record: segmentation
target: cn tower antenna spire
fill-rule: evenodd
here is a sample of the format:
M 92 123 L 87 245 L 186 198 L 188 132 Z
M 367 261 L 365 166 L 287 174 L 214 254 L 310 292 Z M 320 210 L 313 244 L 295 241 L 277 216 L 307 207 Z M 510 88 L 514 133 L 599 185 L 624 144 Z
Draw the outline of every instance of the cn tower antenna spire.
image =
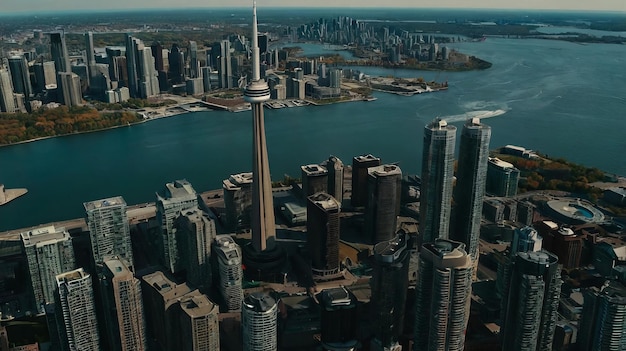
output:
M 257 14 L 256 7 L 256 0 L 253 0 L 253 13 L 252 36 L 252 81 L 256 81 L 260 80 L 260 62 L 258 42 Z

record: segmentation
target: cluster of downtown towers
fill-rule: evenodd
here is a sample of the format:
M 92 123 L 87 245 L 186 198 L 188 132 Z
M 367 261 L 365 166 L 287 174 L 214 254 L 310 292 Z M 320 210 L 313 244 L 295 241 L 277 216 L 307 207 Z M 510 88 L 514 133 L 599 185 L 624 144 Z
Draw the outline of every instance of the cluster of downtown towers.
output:
M 85 202 L 90 238 L 93 268 L 99 282 L 93 285 L 91 275 L 76 266 L 69 234 L 51 227 L 21 234 L 28 257 L 36 310 L 47 313 L 53 339 L 65 350 L 100 350 L 105 343 L 110 349 L 143 350 L 147 348 L 147 329 L 162 349 L 219 350 L 218 308 L 202 291 L 203 285 L 212 285 L 211 265 L 215 267 L 225 311 L 242 311 L 243 350 L 276 350 L 279 296 L 265 293 L 252 293 L 244 298 L 241 285 L 243 258 L 252 263 L 250 269 L 264 270 L 263 265 L 282 256 L 275 239 L 274 212 L 265 139 L 262 102 L 269 99 L 269 88 L 260 78 L 255 14 L 253 38 L 253 77 L 244 94 L 252 106 L 254 122 L 254 154 L 252 192 L 252 242 L 247 254 L 228 236 L 215 235 L 215 223 L 198 209 L 197 198 L 189 183 L 183 181 L 167 184 L 164 198 L 157 195 L 157 217 L 160 228 L 155 247 L 168 271 L 186 270 L 188 283 L 176 284 L 158 271 L 136 278 L 126 205 L 121 197 Z M 379 222 L 371 218 L 365 222 L 377 226 L 369 240 L 374 244 L 375 267 L 371 280 L 371 307 L 374 317 L 370 347 L 375 350 L 401 350 L 405 309 L 415 308 L 413 339 L 414 350 L 463 350 L 470 309 L 471 284 L 478 265 L 478 241 L 488 162 L 491 129 L 476 119 L 468 120 L 462 128 L 456 182 L 454 187 L 456 128 L 437 118 L 424 128 L 419 231 L 415 245 L 419 251 L 415 306 L 406 306 L 410 249 L 406 234 L 396 232 L 396 220 Z M 550 350 L 561 283 L 554 255 L 542 251 L 527 253 L 528 249 L 516 249 L 505 274 L 510 278 L 504 283 L 503 344 L 506 350 Z M 321 292 L 322 320 L 337 326 L 322 325 L 322 347 L 331 350 L 356 348 L 354 328 L 345 328 L 347 324 L 358 322 L 352 318 L 342 319 L 354 303 L 352 294 L 341 287 Z M 308 235 L 325 236 L 316 243 L 337 251 L 338 233 L 328 233 L 338 228 L 339 215 L 315 217 L 327 223 L 307 223 Z M 378 213 L 391 213 L 393 218 L 398 216 L 400 198 L 393 194 L 375 194 L 374 198 L 391 200 L 372 210 L 372 201 L 367 201 L 365 215 L 378 217 Z M 373 167 L 372 174 L 402 176 L 398 167 Z M 137 80 L 140 84 L 131 88 L 147 92 L 152 82 Z M 323 202 L 333 197 L 311 194 L 309 202 Z M 95 295 L 99 296 L 103 318 L 96 318 Z M 325 257 L 337 257 L 339 252 L 326 252 Z M 379 223 L 390 223 L 390 228 L 378 228 Z M 359 198 L 353 184 L 353 202 Z M 106 328 L 99 328 L 97 323 L 106 323 Z M 100 337 L 99 330 L 105 330 L 106 336 Z

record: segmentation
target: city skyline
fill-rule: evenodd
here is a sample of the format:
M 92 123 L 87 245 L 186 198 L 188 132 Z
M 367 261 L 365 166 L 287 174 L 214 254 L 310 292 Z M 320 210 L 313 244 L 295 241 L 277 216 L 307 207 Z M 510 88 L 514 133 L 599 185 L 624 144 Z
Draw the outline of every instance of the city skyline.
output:
M 330 0 L 321 0 L 314 3 L 302 1 L 268 0 L 260 3 L 260 7 L 265 8 L 279 7 L 298 8 L 322 8 L 326 7 L 341 8 L 404 8 L 427 9 L 452 9 L 523 10 L 557 10 L 580 11 L 584 10 L 599 11 L 626 12 L 626 3 L 618 0 L 601 0 L 590 3 L 585 2 L 575 3 L 565 0 L 550 0 L 546 1 L 532 0 L 522 3 L 504 3 L 494 0 L 481 0 L 470 3 L 459 0 L 426 1 L 418 3 L 408 0 L 397 0 L 392 4 L 378 0 L 359 1 L 351 0 L 340 2 L 334 2 Z M 3 6 L 3 14 L 16 14 L 73 11 L 106 11 L 152 9 L 173 9 L 172 2 L 165 0 L 142 0 L 131 2 L 119 0 L 113 0 L 105 3 L 70 0 L 53 1 L 47 0 L 30 0 L 26 1 L 11 1 Z M 185 0 L 177 3 L 176 9 L 205 8 L 209 9 L 246 8 L 250 6 L 250 0 L 236 0 L 228 2 L 212 3 L 199 0 Z

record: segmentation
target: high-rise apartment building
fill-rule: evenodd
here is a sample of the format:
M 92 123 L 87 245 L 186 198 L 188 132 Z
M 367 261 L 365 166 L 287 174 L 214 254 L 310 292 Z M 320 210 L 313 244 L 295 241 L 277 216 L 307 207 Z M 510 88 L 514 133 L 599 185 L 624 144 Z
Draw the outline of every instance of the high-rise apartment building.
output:
M 404 318 L 408 284 L 409 253 L 405 234 L 399 234 L 390 240 L 381 242 L 374 246 L 375 265 L 373 275 L 370 282 L 372 295 L 371 299 L 374 310 L 374 338 L 370 349 L 380 351 L 391 351 L 401 350 L 399 339 L 403 332 Z
M 215 253 L 219 274 L 219 290 L 227 310 L 230 312 L 241 310 L 241 305 L 243 298 L 243 294 L 242 281 L 243 277 L 242 266 L 242 253 L 240 248 L 229 235 L 217 235 L 212 248 Z
M 133 257 L 129 224 L 126 212 L 126 201 L 120 196 L 109 198 L 84 203 L 89 231 L 93 257 L 96 264 L 101 264 L 107 259 L 115 256 L 125 258 L 133 267 Z
M 37 312 L 44 313 L 44 305 L 54 303 L 55 290 L 57 289 L 57 283 L 56 276 L 62 273 L 72 270 L 76 268 L 74 252 L 70 235 L 64 228 L 56 228 L 52 225 L 31 230 L 20 234 L 22 246 L 24 252 L 26 256 L 31 286 L 34 299 L 34 307 Z
M 141 276 L 143 301 L 145 310 L 145 316 L 148 332 L 151 337 L 155 339 L 161 350 L 174 350 L 179 348 L 181 335 L 179 325 L 180 323 L 179 310 L 177 305 L 180 299 L 190 294 L 199 294 L 198 290 L 194 291 L 185 283 L 177 284 L 169 279 L 160 271 Z
M 81 269 L 66 272 L 56 276 L 57 286 L 56 305 L 57 311 L 55 314 L 57 319 L 58 333 L 61 344 L 62 350 L 66 351 L 83 350 L 97 351 L 101 350 L 97 319 L 96 315 L 94 297 L 91 276 Z
M 319 192 L 327 192 L 328 172 L 326 168 L 320 165 L 311 164 L 301 166 L 302 189 L 303 197 L 305 198 Z
M 425 126 L 422 159 L 422 166 L 419 231 L 422 237 L 421 242 L 426 243 L 431 242 L 438 238 L 447 239 L 449 235 L 449 229 L 453 184 L 454 158 L 456 134 L 456 127 L 448 125 L 446 121 L 437 118 L 431 123 Z
M 368 197 L 365 212 L 365 233 L 366 241 L 371 242 L 375 244 L 384 241 L 391 240 L 396 234 L 397 217 L 400 211 L 402 172 L 399 166 L 393 165 L 382 165 L 368 168 L 368 184 L 367 189 Z
M 322 276 L 329 274 L 337 273 L 340 265 L 339 258 L 340 216 L 340 205 L 337 200 L 327 193 L 320 192 L 308 197 L 307 202 L 307 244 L 312 260 L 313 276 Z
M 85 42 L 85 46 L 87 62 L 88 71 L 90 79 L 94 77 L 97 73 L 95 54 L 93 39 L 93 32 L 90 31 L 84 34 Z
M 9 70 L 5 67 L 0 66 L 0 112 L 7 112 L 11 113 L 16 112 L 16 104 L 13 91 L 13 87 Z
M 450 233 L 450 239 L 465 243 L 466 251 L 471 257 L 476 268 L 478 260 L 478 245 L 485 187 L 489 154 L 489 144 L 491 133 L 491 128 L 483 123 L 477 118 L 471 118 L 465 123 L 461 133 L 456 185 L 454 199 L 456 204 L 455 213 L 456 217 L 454 231 Z
M 495 158 L 489 158 L 486 185 L 486 192 L 495 196 L 509 197 L 517 194 L 518 183 L 520 175 L 520 171 L 511 163 Z
M 326 162 L 326 168 L 328 171 L 328 179 L 327 192 L 332 196 L 338 201 L 341 206 L 343 199 L 344 166 L 342 161 L 337 157 L 331 155 Z
M 158 246 L 161 251 L 161 259 L 163 264 L 173 273 L 180 270 L 180 257 L 178 249 L 176 230 L 174 223 L 181 211 L 198 207 L 197 194 L 190 183 L 186 180 L 177 180 L 170 183 L 166 183 L 162 191 L 156 194 L 157 217 L 160 233 Z
M 342 286 L 335 288 L 325 289 L 317 296 L 321 309 L 321 339 L 323 350 L 355 350 L 358 344 L 357 335 L 358 324 L 357 305 L 357 298 L 348 290 Z
M 134 275 L 124 260 L 112 259 L 104 262 L 100 284 L 102 288 L 104 313 L 109 347 L 114 350 L 129 351 L 143 351 L 147 349 L 146 327 L 140 281 Z
M 65 39 L 64 32 L 54 32 L 50 33 L 51 55 L 52 59 L 55 63 L 56 71 L 58 73 L 62 72 L 71 73 L 71 66 L 68 52 Z
M 607 281 L 600 289 L 593 287 L 584 291 L 584 300 L 582 316 L 576 344 L 578 344 L 578 350 L 600 351 L 605 350 L 626 350 L 626 340 L 624 337 L 626 330 L 626 287 L 622 284 L 616 281 Z
M 414 342 L 414 351 L 427 350 L 462 351 L 465 345 L 465 334 L 470 312 L 470 300 L 472 277 L 472 262 L 470 256 L 464 251 L 464 244 L 446 239 L 437 239 L 433 242 L 425 243 L 421 246 L 419 257 L 419 267 L 416 290 L 416 316 Z
M 174 227 L 176 230 L 179 254 L 181 258 L 181 268 L 186 271 L 186 281 L 196 287 L 203 287 L 208 289 L 211 285 L 212 277 L 212 273 L 210 261 L 211 253 L 211 246 L 216 235 L 216 230 L 214 221 L 203 214 L 201 210 L 195 208 L 193 209 L 183 210 L 180 215 L 175 221 Z
M 195 295 L 182 297 L 179 303 L 181 308 L 180 321 L 181 338 L 182 344 L 177 349 L 185 351 L 189 351 L 220 350 L 219 327 L 218 319 L 219 307 L 208 299 L 207 295 Z
M 355 156 L 352 162 L 352 188 L 351 203 L 353 207 L 358 207 L 365 206 L 367 203 L 368 168 L 378 166 L 381 164 L 381 159 L 370 154 L 367 155 Z
M 242 306 L 242 321 L 243 351 L 277 351 L 277 331 L 278 302 L 276 297 L 264 292 L 255 292 L 248 295 L 244 300 Z
M 506 306 L 503 314 L 501 331 L 503 350 L 526 350 L 551 351 L 557 319 L 557 312 L 562 283 L 557 257 L 544 250 L 539 251 L 520 252 L 513 256 L 511 261 L 509 287 L 504 296 L 506 300 Z
M 223 181 L 223 194 L 226 211 L 226 228 L 233 232 L 241 228 L 250 227 L 251 223 L 252 193 L 252 172 L 247 172 L 233 175 Z

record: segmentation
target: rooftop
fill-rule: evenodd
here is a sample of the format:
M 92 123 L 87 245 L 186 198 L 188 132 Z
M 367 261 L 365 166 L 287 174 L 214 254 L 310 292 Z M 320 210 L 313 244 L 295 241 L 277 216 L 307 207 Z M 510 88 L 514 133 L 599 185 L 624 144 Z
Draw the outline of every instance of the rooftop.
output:
M 37 228 L 30 231 L 24 232 L 20 234 L 23 245 L 26 247 L 37 245 L 49 244 L 60 241 L 69 240 L 71 235 L 63 228 L 57 228 L 53 225 Z
M 386 164 L 388 165 L 382 165 L 368 168 L 368 172 L 370 175 L 374 175 L 378 177 L 381 177 L 395 175 L 402 175 L 402 172 L 399 166 Z
M 314 164 L 308 164 L 310 165 L 305 165 L 301 166 L 302 171 L 307 175 L 310 176 L 319 176 L 327 174 L 328 172 L 326 168 L 320 165 Z
M 176 299 L 188 294 L 191 290 L 185 283 L 181 284 L 177 284 L 171 281 L 160 271 L 156 271 L 156 272 L 143 276 L 142 279 L 145 282 L 158 292 L 162 297 L 164 301 L 166 306 L 171 302 Z
M 63 283 L 67 283 L 73 281 L 83 279 L 90 276 L 89 275 L 89 274 L 84 271 L 82 267 L 78 269 L 74 270 L 63 273 L 56 276 L 57 285 L 59 285 Z
M 197 195 L 196 192 L 192 186 L 188 181 L 183 179 L 184 180 L 177 180 L 170 183 L 166 183 L 163 192 L 159 196 L 165 199 L 173 199 L 189 197 L 189 198 L 193 197 L 194 199 Z
M 308 197 L 308 200 L 312 202 L 317 206 L 325 210 L 338 210 L 341 206 L 339 202 L 331 195 L 324 192 L 318 192 Z
M 273 297 L 266 293 L 260 292 L 255 292 L 250 294 L 244 299 L 243 303 L 245 308 L 252 310 L 256 312 L 268 312 L 276 306 L 277 301 Z
M 91 211 L 91 210 L 103 208 L 123 207 L 127 206 L 125 200 L 120 196 L 119 196 L 98 200 L 87 202 L 84 203 L 84 207 L 86 211 Z
M 385 263 L 392 263 L 397 260 L 400 256 L 406 249 L 406 238 L 404 234 L 398 234 L 392 240 L 384 241 L 379 243 L 374 246 L 374 253 L 377 259 L 378 260 Z
M 380 161 L 380 158 L 376 157 L 371 154 L 366 154 L 368 155 L 362 155 L 354 157 L 354 160 L 360 162 L 373 161 L 377 160 Z
M 433 242 L 423 244 L 419 255 L 433 262 L 434 266 L 440 268 L 462 268 L 471 266 L 471 259 L 465 251 L 465 247 L 462 243 L 446 239 L 438 239 Z
M 242 186 L 251 185 L 253 180 L 253 176 L 252 172 L 241 173 L 232 175 L 227 179 L 223 180 L 223 186 L 225 189 L 236 190 L 241 188 Z
M 501 160 L 498 158 L 491 158 L 490 156 L 489 160 L 489 164 L 490 164 L 499 168 L 504 169 L 511 168 L 515 168 L 514 165 L 508 162 Z
M 206 316 L 210 314 L 218 315 L 219 307 L 215 304 L 205 295 L 196 290 L 192 293 L 186 296 L 180 300 L 180 304 L 182 311 L 190 317 L 193 318 Z

